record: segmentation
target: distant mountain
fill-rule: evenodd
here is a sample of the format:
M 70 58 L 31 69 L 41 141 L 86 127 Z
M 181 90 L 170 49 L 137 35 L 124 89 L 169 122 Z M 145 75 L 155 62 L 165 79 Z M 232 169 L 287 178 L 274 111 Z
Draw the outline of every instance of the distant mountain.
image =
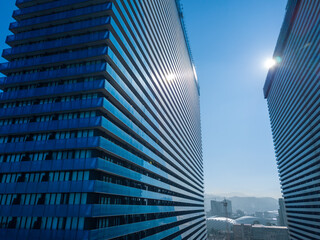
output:
M 241 210 L 245 212 L 247 214 L 252 214 L 256 212 L 270 211 L 274 210 L 278 210 L 278 200 L 270 197 L 244 197 L 234 196 L 232 197 L 226 197 L 226 199 L 231 200 L 232 204 L 232 209 L 234 213 L 237 210 Z M 211 199 L 212 200 L 222 201 L 225 197 L 206 194 L 205 195 L 205 210 L 209 212 L 211 208 L 210 203 Z

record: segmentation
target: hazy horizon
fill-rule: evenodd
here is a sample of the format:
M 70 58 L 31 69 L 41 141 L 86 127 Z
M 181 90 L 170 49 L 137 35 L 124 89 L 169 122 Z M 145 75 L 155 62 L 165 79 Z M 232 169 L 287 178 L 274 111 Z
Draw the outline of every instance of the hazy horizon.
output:
M 273 196 L 267 195 L 269 196 L 261 195 L 250 195 L 239 192 L 229 192 L 221 193 L 223 192 L 213 193 L 209 193 L 205 192 L 204 194 L 207 196 L 213 196 L 229 198 L 232 197 L 248 197 L 265 198 L 271 198 L 278 199 L 282 197 Z

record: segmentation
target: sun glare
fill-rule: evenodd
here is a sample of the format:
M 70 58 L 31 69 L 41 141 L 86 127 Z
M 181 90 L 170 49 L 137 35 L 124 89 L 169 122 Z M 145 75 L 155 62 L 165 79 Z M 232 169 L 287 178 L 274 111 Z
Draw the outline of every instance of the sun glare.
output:
M 272 59 L 267 59 L 265 62 L 264 66 L 268 69 L 269 69 L 275 66 L 277 62 L 275 61 L 277 60 L 275 60 L 271 58 Z
M 166 77 L 167 81 L 171 81 L 174 80 L 175 76 L 174 74 L 168 74 Z

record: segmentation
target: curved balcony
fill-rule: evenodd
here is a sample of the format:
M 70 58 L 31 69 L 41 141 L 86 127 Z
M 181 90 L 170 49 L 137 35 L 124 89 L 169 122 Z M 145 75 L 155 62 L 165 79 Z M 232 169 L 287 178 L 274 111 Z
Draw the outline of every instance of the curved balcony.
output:
M 22 31 L 26 31 L 31 30 L 35 28 L 44 28 L 49 25 L 60 24 L 72 21 L 74 19 L 78 20 L 86 16 L 90 15 L 90 18 L 105 16 L 107 12 L 111 9 L 112 5 L 110 2 L 105 4 L 95 5 L 83 8 L 67 11 L 62 12 L 54 14 L 42 16 L 11 23 L 9 28 L 12 32 L 16 33 Z
M 44 211 L 48 213 L 52 216 L 69 217 L 76 217 L 80 215 L 82 217 L 92 217 L 111 216 L 131 214 L 140 214 L 159 213 L 164 212 L 187 211 L 199 211 L 200 209 L 196 207 L 168 206 L 152 206 L 138 205 L 134 207 L 131 205 L 118 205 L 96 204 L 73 204 L 75 205 L 67 204 L 61 205 L 40 205 L 41 209 L 40 212 Z M 39 211 L 33 210 L 34 206 L 32 205 L 4 205 L 6 206 L 1 206 L 4 213 L 12 212 L 19 213 L 23 216 L 32 216 L 36 217 L 39 216 Z M 70 210 L 73 208 L 80 208 L 78 213 L 78 209 Z M 68 211 L 71 211 L 71 215 L 68 215 Z M 78 184 L 82 184 L 79 181 Z
M 105 160 L 98 158 L 90 158 L 80 159 L 59 159 L 55 160 L 35 161 L 10 162 L 0 162 L 0 173 L 21 173 L 34 172 L 55 171 L 61 171 L 82 170 L 97 169 L 99 164 L 101 161 L 105 162 Z
M 86 184 L 83 184 L 84 181 L 80 181 L 58 182 L 39 182 L 34 184 L 26 183 L 28 182 L 14 183 L 10 183 L 6 184 L 5 183 L 6 187 L 3 187 L 4 184 L 0 184 L 0 194 L 8 194 L 31 193 L 39 193 L 62 192 L 60 193 L 66 192 L 70 192 L 72 188 L 73 193 L 74 192 L 93 192 L 95 188 L 95 181 L 91 180 L 88 181 L 86 181 Z M 2 214 L 6 214 L 4 213 L 2 212 Z
M 103 107 L 103 98 L 95 98 L 97 99 L 82 100 L 78 100 L 70 102 L 64 102 L 45 104 L 33 105 L 20 107 L 8 108 L 5 109 L 3 108 L 0 109 L 0 118 L 4 118 L 18 116 L 30 115 L 48 113 L 60 112 L 69 111 L 78 111 L 84 109 L 94 109 Z
M 4 236 L 8 239 L 25 239 L 25 236 L 32 236 L 32 239 L 45 239 L 49 240 L 54 239 L 67 239 L 78 240 L 89 239 L 89 235 L 90 231 L 88 230 L 56 230 L 31 229 L 19 229 L 19 232 L 15 229 L 0 229 L 0 236 Z M 94 238 L 90 238 L 92 240 Z
M 30 0 L 16 0 L 16 6 L 20 8 L 25 8 L 33 6 L 37 4 L 47 3 L 48 2 L 52 2 L 56 0 L 36 0 L 38 1 Z
M 129 224 L 116 226 L 97 230 L 93 230 L 89 232 L 89 239 L 110 239 L 123 236 L 124 234 L 128 234 L 159 226 L 162 226 L 168 224 L 175 223 L 178 221 L 182 221 L 184 220 L 189 223 L 192 219 L 198 219 L 203 216 L 203 212 L 198 212 L 200 213 L 192 214 L 188 214 L 180 216 L 170 217 L 146 221 L 133 223 Z M 170 228 L 171 233 L 174 233 L 176 229 L 172 228 Z
M 76 47 L 79 45 L 85 44 L 88 46 L 98 44 L 109 39 L 109 31 L 104 31 L 102 32 L 96 32 L 84 35 L 67 38 L 51 41 L 34 44 L 21 46 L 7 49 L 4 49 L 2 55 L 5 59 L 9 60 L 13 58 L 16 58 L 20 56 L 27 56 L 32 55 L 46 51 L 50 52 L 51 51 L 58 51 L 62 48 L 68 47 L 68 49 L 72 49 L 72 47 Z
M 0 145 L 0 153 L 12 153 L 21 152 L 40 151 L 72 149 L 82 149 L 95 148 L 100 146 L 101 137 L 87 137 L 85 138 L 62 139 L 57 140 L 35 141 L 26 142 L 10 143 L 4 143 Z
M 74 32 L 81 33 L 81 32 L 85 33 L 89 31 L 88 28 L 94 31 L 98 31 L 106 28 L 109 23 L 110 25 L 110 17 L 108 16 L 106 17 L 102 17 L 94 19 L 58 26 L 37 30 L 26 32 L 16 34 L 7 36 L 6 43 L 11 46 L 14 46 L 18 44 L 26 43 L 31 40 L 45 39 L 49 37 L 55 36 L 58 38 L 63 36 L 66 34 L 71 34 Z
M 97 48 L 87 49 L 73 52 L 69 53 L 64 53 L 53 55 L 17 61 L 14 61 L 0 64 L 0 72 L 5 74 L 9 72 L 18 71 L 22 69 L 36 69 L 48 65 L 52 67 L 56 65 L 67 64 L 71 62 L 90 61 L 101 59 L 105 59 L 108 51 L 108 47 L 99 47 Z
M 0 93 L 0 102 L 3 101 L 12 100 L 16 100 L 28 98 L 33 98 L 46 96 L 50 96 L 55 97 L 55 95 L 59 95 L 64 94 L 81 92 L 81 93 L 90 91 L 95 90 L 97 91 L 105 88 L 105 86 L 106 80 L 102 79 L 103 80 L 97 80 L 95 81 L 78 83 L 59 86 L 53 86 L 40 88 L 36 88 L 27 90 L 14 91 L 10 92 L 4 92 Z
M 56 120 L 44 122 L 34 122 L 19 124 L 15 124 L 0 126 L 0 135 L 16 134 L 20 134 L 33 133 L 45 131 L 52 131 L 72 129 L 91 128 L 98 127 L 102 126 L 102 117 L 100 116 L 98 117 L 82 118 L 72 119 L 60 120 Z
M 32 4 L 34 6 L 30 6 L 32 2 L 36 2 L 33 0 L 17 0 L 17 3 L 20 4 L 30 2 L 29 7 L 16 10 L 13 13 L 13 18 L 20 20 L 33 17 L 38 16 L 42 13 L 41 15 L 47 15 L 49 11 L 62 9 L 67 10 L 71 9 L 76 6 L 83 7 L 87 6 L 92 5 L 92 0 L 67 0 L 69 1 L 61 0 L 47 1 L 47 3 L 43 1 L 42 0 L 42 5 L 41 3 L 37 4 Z M 94 4 L 104 3 L 102 2 L 107 2 L 107 0 L 95 0 Z M 39 2 L 38 0 L 37 3 Z
M 109 239 L 117 237 L 123 236 L 124 233 L 132 233 L 154 227 L 169 224 L 173 224 L 181 220 L 183 223 L 188 222 L 188 225 L 183 225 L 186 227 L 191 223 L 196 223 L 204 215 L 200 213 L 198 214 L 190 214 L 183 218 L 175 217 L 170 217 L 166 218 L 140 222 L 122 225 L 94 230 L 53 230 L 31 229 L 19 229 L 19 232 L 15 229 L 0 229 L 0 234 L 7 234 L 4 236 L 10 236 L 10 239 L 23 239 L 19 236 L 32 236 L 36 239 L 40 238 L 51 239 L 71 239 L 75 240 L 90 239 L 94 240 L 103 239 Z M 147 239 L 153 239 L 154 236 L 167 236 L 175 233 L 185 227 L 177 226 L 175 227 L 170 227 L 168 230 L 162 231 L 158 234 L 152 235 Z
M 13 86 L 19 84 L 29 84 L 35 82 L 43 81 L 47 81 L 57 79 L 74 78 L 81 75 L 82 77 L 96 75 L 102 72 L 106 71 L 107 64 L 105 63 L 100 63 L 83 66 L 54 70 L 47 71 L 34 73 L 30 74 L 25 74 L 16 76 L 4 77 L 0 78 L 0 87 L 6 87 Z

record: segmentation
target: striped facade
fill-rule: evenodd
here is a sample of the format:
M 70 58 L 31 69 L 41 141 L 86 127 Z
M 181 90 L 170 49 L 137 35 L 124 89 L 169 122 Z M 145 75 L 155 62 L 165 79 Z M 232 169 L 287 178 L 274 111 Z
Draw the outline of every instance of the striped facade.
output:
M 199 103 L 199 88 L 183 21 L 180 3 L 174 0 L 133 0 L 16 0 L 17 9 L 13 13 L 13 18 L 17 21 L 10 24 L 11 35 L 5 41 L 11 47 L 4 50 L 2 55 L 8 62 L 0 65 L 0 71 L 5 75 L 0 80 L 0 142 L 0 239 L 205 239 L 206 234 L 204 210 L 202 153 Z
M 288 225 L 291 239 L 299 240 L 320 239 L 320 57 L 320 0 L 289 0 L 286 14 L 274 54 L 274 58 L 278 60 L 278 64 L 269 71 L 264 88 L 264 94 L 267 99 L 280 180 L 286 208 Z

